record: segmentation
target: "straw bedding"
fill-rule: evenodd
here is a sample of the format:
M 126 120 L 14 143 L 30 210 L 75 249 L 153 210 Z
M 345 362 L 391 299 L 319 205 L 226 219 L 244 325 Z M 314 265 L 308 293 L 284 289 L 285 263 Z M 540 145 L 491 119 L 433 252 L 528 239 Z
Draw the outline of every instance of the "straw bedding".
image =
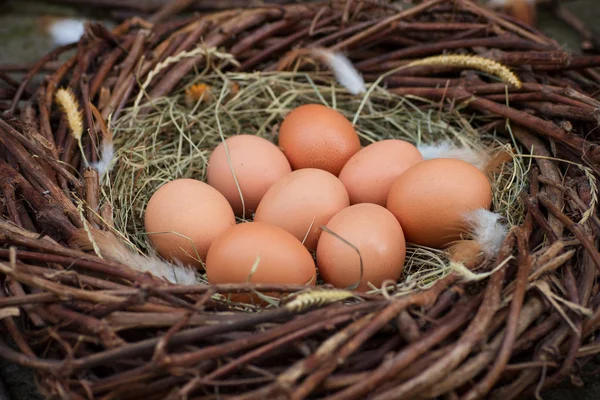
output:
M 431 0 L 402 11 L 394 4 L 347 2 L 235 10 L 164 22 L 129 21 L 111 32 L 92 25 L 70 59 L 33 91 L 24 89 L 46 62 L 41 59 L 20 85 L 15 82 L 0 103 L 5 112 L 0 119 L 0 272 L 3 282 L 0 313 L 12 346 L 0 340 L 0 356 L 35 370 L 40 391 L 48 398 L 326 398 L 330 399 L 463 398 L 525 398 L 577 374 L 599 351 L 596 334 L 600 324 L 597 182 L 599 170 L 597 89 L 600 77 L 594 68 L 600 59 L 567 54 L 541 34 L 465 1 Z M 329 104 L 353 120 L 364 143 L 394 137 L 420 144 L 447 139 L 453 142 L 509 150 L 512 158 L 494 177 L 494 207 L 512 227 L 496 259 L 486 261 L 469 272 L 451 269 L 443 252 L 410 246 L 405 273 L 396 286 L 363 294 L 342 290 L 307 291 L 300 287 L 247 284 L 181 286 L 164 283 L 97 254 L 69 248 L 70 238 L 78 229 L 108 229 L 141 254 L 150 254 L 140 215 L 154 188 L 175 177 L 203 178 L 206 159 L 212 149 L 228 135 L 251 132 L 272 140 L 283 115 L 294 106 L 309 102 Z M 290 50 L 321 46 L 344 51 L 367 80 L 367 93 L 352 95 L 336 84 L 328 70 L 304 55 L 290 60 Z M 53 99 L 62 87 L 70 88 L 82 111 L 83 132 L 76 136 Z M 288 293 L 282 301 L 262 307 L 227 302 L 227 293 L 248 291 Z M 101 164 L 106 142 L 112 137 L 116 154 L 110 165 Z M 481 58 L 433 58 L 447 50 L 454 54 L 478 54 Z M 201 87 L 204 95 L 190 99 L 191 88 Z

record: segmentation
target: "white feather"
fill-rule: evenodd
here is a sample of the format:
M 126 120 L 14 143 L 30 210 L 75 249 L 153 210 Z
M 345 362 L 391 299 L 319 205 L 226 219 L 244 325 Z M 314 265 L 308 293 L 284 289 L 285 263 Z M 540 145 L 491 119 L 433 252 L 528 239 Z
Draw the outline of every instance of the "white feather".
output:
M 49 32 L 56 45 L 67 45 L 79 41 L 84 33 L 84 24 L 82 21 L 74 19 L 61 19 L 51 24 L 49 28 Z
M 340 53 L 331 51 L 324 49 L 312 49 L 313 53 L 317 55 L 333 72 L 338 82 L 352 94 L 365 93 L 365 83 L 363 77 L 355 68 L 352 63 L 347 57 Z
M 102 144 L 101 159 L 97 162 L 92 164 L 92 168 L 96 169 L 100 178 L 100 181 L 102 181 L 104 177 L 112 168 L 112 163 L 114 156 L 114 146 L 111 140 L 104 140 Z
M 490 258 L 496 256 L 507 234 L 508 230 L 507 226 L 501 222 L 502 217 L 498 214 L 482 208 L 466 213 L 464 219 L 468 226 L 473 239 L 477 241 L 485 255 Z
M 173 264 L 164 261 L 154 255 L 145 256 L 133 251 L 128 248 L 112 233 L 94 229 L 90 231 L 96 246 L 103 258 L 120 263 L 142 273 L 149 273 L 154 276 L 175 284 L 188 285 L 198 284 L 198 281 L 194 269 L 178 262 Z M 87 230 L 79 230 L 71 237 L 71 243 L 85 250 L 91 250 L 93 246 L 90 241 Z
M 193 285 L 198 283 L 195 273 L 193 269 L 178 262 L 172 264 L 164 261 L 155 256 L 144 256 L 127 250 L 129 254 L 128 254 L 120 260 L 113 260 L 118 261 L 132 267 L 141 272 L 146 272 L 175 284 L 188 285 Z
M 417 147 L 425 160 L 441 158 L 449 158 L 461 160 L 469 163 L 475 166 L 481 170 L 483 170 L 490 160 L 489 154 L 483 150 L 479 150 L 466 146 L 458 146 L 449 141 L 443 141 L 433 144 L 419 145 Z

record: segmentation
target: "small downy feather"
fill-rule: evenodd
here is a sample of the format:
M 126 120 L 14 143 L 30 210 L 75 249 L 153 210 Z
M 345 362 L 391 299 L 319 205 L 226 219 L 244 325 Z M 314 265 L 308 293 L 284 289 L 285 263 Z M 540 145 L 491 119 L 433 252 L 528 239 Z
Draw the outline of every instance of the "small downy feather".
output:
M 417 146 L 422 155 L 425 160 L 441 158 L 449 158 L 461 160 L 471 164 L 482 170 L 486 167 L 490 159 L 490 155 L 484 150 L 478 150 L 465 145 L 462 146 L 456 145 L 449 141 L 442 141 L 432 144 L 425 144 Z
M 464 215 L 464 219 L 468 227 L 469 232 L 472 236 L 472 239 L 479 243 L 481 249 L 487 258 L 492 258 L 496 256 L 508 232 L 507 226 L 501 221 L 502 217 L 498 214 L 482 208 L 471 211 Z
M 350 93 L 354 95 L 365 92 L 365 83 L 363 77 L 355 68 L 352 63 L 347 57 L 340 53 L 331 51 L 324 48 L 315 48 L 310 50 L 313 55 L 324 63 L 331 69 L 339 83 L 347 89 Z
M 65 19 L 61 19 L 56 21 L 50 25 L 48 30 L 55 44 L 60 45 L 65 45 L 78 42 L 84 33 L 85 29 L 84 24 L 81 20 L 67 18 Z
M 155 256 L 145 256 L 128 249 L 113 233 L 92 229 L 91 234 L 99 252 L 106 259 L 126 265 L 133 269 L 142 273 L 149 273 L 154 276 L 175 284 L 188 285 L 192 285 L 198 283 L 195 272 L 193 269 L 181 264 L 171 264 L 162 260 Z M 71 245 L 85 251 L 89 251 L 93 249 L 93 245 L 86 230 L 80 229 L 72 236 L 70 241 Z
M 106 174 L 110 171 L 112 167 L 112 163 L 114 156 L 114 146 L 112 140 L 109 139 L 105 139 L 102 144 L 101 149 L 101 156 L 98 162 L 92 164 L 92 168 L 96 169 L 98 173 L 101 183 Z
M 99 161 L 93 164 L 92 168 L 96 169 L 98 173 L 101 183 L 106 175 L 112 168 L 112 163 L 114 156 L 114 147 L 112 131 L 109 129 L 100 112 L 92 102 L 89 102 L 89 106 L 102 133 L 103 138 L 102 141 L 100 157 Z

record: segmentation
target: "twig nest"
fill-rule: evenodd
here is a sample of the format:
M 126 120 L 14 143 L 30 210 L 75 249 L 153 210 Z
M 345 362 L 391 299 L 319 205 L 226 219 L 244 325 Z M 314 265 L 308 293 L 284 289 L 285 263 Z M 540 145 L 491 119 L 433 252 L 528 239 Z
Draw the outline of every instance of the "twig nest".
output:
M 375 204 L 364 203 L 351 206 L 337 213 L 328 223 L 325 231 L 320 238 L 317 249 L 317 263 L 321 277 L 327 282 L 338 288 L 345 288 L 357 285 L 356 291 L 365 291 L 370 288 L 369 283 L 376 287 L 380 287 L 385 280 L 398 281 L 403 270 L 406 253 L 406 245 L 402 228 L 392 213 L 383 207 Z
M 192 179 L 176 179 L 162 186 L 152 195 L 145 210 L 144 221 L 146 231 L 153 246 L 162 257 L 173 261 L 178 260 L 184 263 L 199 266 L 206 256 L 209 248 L 214 239 L 235 224 L 235 217 L 231 207 L 223 195 L 215 189 L 204 182 Z
M 256 210 L 260 201 L 269 188 L 282 177 L 291 172 L 291 167 L 285 156 L 277 146 L 265 139 L 254 135 L 237 135 L 228 138 L 217 146 L 208 161 L 207 182 L 222 193 L 229 202 L 237 216 L 249 216 L 251 212 Z
M 413 166 L 401 175 L 394 183 L 390 191 L 387 202 L 387 207 L 397 218 L 404 231 L 407 241 L 420 245 L 438 248 L 459 239 L 461 234 L 465 229 L 464 215 L 469 212 L 480 208 L 489 209 L 492 201 L 492 195 L 491 186 L 485 174 L 473 165 L 461 160 L 451 159 L 434 159 L 424 161 Z
M 361 147 L 359 138 L 352 124 L 342 114 L 328 107 L 318 104 L 306 104 L 292 110 L 284 119 L 280 127 L 278 142 L 294 170 L 304 168 L 316 168 L 324 170 L 338 176 L 343 167 L 352 156 L 359 151 Z

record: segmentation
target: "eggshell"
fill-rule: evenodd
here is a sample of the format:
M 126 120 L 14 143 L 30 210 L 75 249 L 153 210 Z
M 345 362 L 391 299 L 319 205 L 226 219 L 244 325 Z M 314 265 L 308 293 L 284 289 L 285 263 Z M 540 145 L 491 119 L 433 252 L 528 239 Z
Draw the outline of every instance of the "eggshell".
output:
M 314 285 L 316 281 L 316 269 L 312 256 L 299 240 L 286 231 L 276 226 L 260 222 L 248 222 L 239 224 L 227 230 L 214 241 L 207 255 L 206 270 L 208 281 L 213 284 L 238 283 L 250 282 L 254 283 L 279 284 Z M 256 269 L 251 273 L 253 266 L 258 262 Z
M 306 104 L 292 110 L 284 119 L 280 127 L 278 142 L 294 170 L 304 168 L 318 168 L 329 172 L 337 176 L 346 162 L 360 149 L 360 140 L 352 124 L 341 114 L 335 110 L 319 104 Z
M 480 208 L 490 209 L 492 196 L 490 183 L 484 173 L 474 166 L 462 160 L 450 159 L 433 159 L 424 161 L 414 165 L 404 172 L 393 184 L 388 197 L 387 207 L 398 219 L 408 242 L 431 247 L 442 247 L 459 238 L 461 233 L 465 230 L 463 219 L 465 213 Z
M 212 242 L 216 237 L 235 224 L 235 216 L 227 200 L 215 189 L 204 182 L 192 179 L 177 179 L 162 186 L 152 195 L 146 208 L 144 219 L 146 232 L 152 245 L 161 256 L 170 260 L 179 260 L 185 264 L 201 266 L 200 260 L 204 260 Z
M 349 199 L 345 187 L 339 179 L 330 173 L 319 169 L 308 168 L 294 171 L 278 181 L 268 190 L 258 207 L 254 217 L 254 221 L 266 222 L 283 228 L 305 244 L 308 249 L 315 250 L 321 231 L 320 227 L 326 224 L 332 216 L 344 208 L 349 206 Z
M 368 282 L 379 288 L 385 280 L 397 281 L 403 270 L 406 252 L 406 247 L 404 235 L 400 225 L 392 213 L 383 207 L 375 204 L 363 203 L 345 208 L 334 216 L 327 225 L 328 230 L 335 233 L 338 237 L 328 232 L 324 232 L 319 241 L 316 252 L 318 269 L 321 277 L 327 282 L 339 288 L 345 288 L 360 281 L 357 291 L 366 291 L 370 289 Z M 363 264 L 363 274 L 360 280 L 360 258 L 355 249 L 342 241 L 339 236 L 359 249 Z
M 340 172 L 339 178 L 345 186 L 348 192 L 351 204 L 364 203 L 373 203 L 385 207 L 390 189 L 393 183 L 406 169 L 419 162 L 423 161 L 423 157 L 417 148 L 410 143 L 402 140 L 390 139 L 370 144 L 351 157 Z
M 231 205 L 236 215 L 243 216 L 249 216 L 251 212 L 255 210 L 266 191 L 281 177 L 291 172 L 291 166 L 282 151 L 274 144 L 263 138 L 253 135 L 237 135 L 228 138 L 215 148 L 208 161 L 207 182 L 224 195 Z M 235 176 L 241 190 L 241 197 L 231 169 L 235 172 Z M 242 207 L 242 195 L 244 206 Z

